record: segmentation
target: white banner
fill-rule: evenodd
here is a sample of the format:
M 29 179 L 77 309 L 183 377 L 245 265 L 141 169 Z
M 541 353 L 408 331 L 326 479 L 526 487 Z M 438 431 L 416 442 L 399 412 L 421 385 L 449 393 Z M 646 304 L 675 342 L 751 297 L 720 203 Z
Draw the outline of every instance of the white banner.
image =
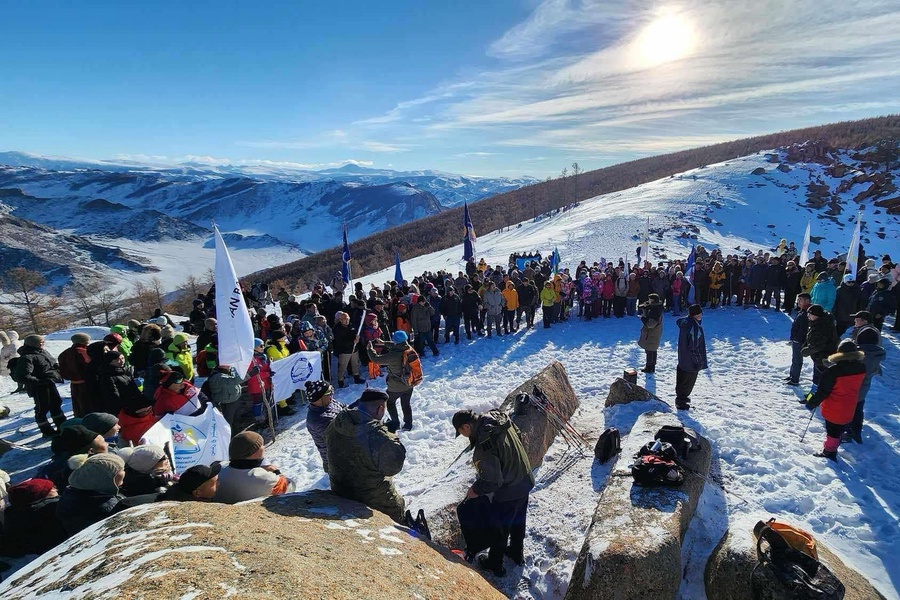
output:
M 852 275 L 855 281 L 857 276 L 859 247 L 861 231 L 861 212 L 859 212 L 857 216 L 857 220 L 854 232 L 846 258 L 846 272 Z
M 198 416 L 191 416 L 172 414 L 163 416 L 157 424 L 170 430 L 172 442 L 174 448 L 175 472 L 180 474 L 190 467 L 197 465 L 208 465 L 216 461 L 225 461 L 229 460 L 228 449 L 231 438 L 231 429 L 224 417 L 212 404 L 208 404 L 205 412 Z
M 242 378 L 246 374 L 253 357 L 254 343 L 254 333 L 249 313 L 229 254 L 218 228 L 214 226 L 216 250 L 215 268 L 216 302 L 216 312 L 218 335 L 218 359 L 221 364 L 232 366 Z
M 299 352 L 271 363 L 274 398 L 279 401 L 289 398 L 295 390 L 303 388 L 306 381 L 315 381 L 321 378 L 322 369 L 320 352 Z
M 650 261 L 649 250 L 649 216 L 647 220 L 642 238 L 641 246 L 642 248 L 642 255 L 644 255 L 640 258 L 644 261 Z M 637 266 L 641 267 L 642 263 Z
M 803 244 L 800 255 L 799 260 L 798 268 L 802 271 L 809 260 L 809 248 L 811 236 L 811 221 L 808 221 L 807 227 L 805 233 Z

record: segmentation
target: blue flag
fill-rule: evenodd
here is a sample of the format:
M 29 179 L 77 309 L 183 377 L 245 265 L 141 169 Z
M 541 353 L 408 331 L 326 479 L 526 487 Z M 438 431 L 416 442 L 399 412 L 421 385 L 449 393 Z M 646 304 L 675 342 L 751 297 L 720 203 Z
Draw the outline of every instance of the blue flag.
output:
M 350 284 L 351 275 L 350 266 L 351 254 L 347 236 L 347 232 L 346 223 L 343 226 L 343 240 L 342 263 L 342 267 L 341 271 L 343 283 Z
M 550 260 L 550 265 L 553 272 L 555 275 L 558 271 L 558 267 L 560 262 L 560 256 L 556 247 L 554 250 Z
M 686 261 L 686 269 L 685 278 L 690 282 L 690 288 L 688 294 L 688 302 L 693 305 L 695 296 L 694 275 L 694 269 L 696 257 L 696 253 L 695 246 L 692 246 L 692 249 Z
M 464 239 L 464 253 L 463 260 L 467 261 L 475 258 L 475 250 L 476 234 L 471 219 L 467 203 L 464 204 L 464 226 L 465 230 Z
M 403 279 L 401 269 L 399 251 L 395 251 L 395 269 L 394 280 L 398 286 L 402 285 Z

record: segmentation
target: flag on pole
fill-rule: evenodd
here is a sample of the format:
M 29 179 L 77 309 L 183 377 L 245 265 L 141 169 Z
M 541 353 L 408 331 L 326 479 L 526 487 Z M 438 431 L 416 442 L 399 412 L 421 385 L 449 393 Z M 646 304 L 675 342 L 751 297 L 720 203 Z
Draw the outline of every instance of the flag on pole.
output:
M 216 255 L 215 260 L 216 316 L 218 324 L 218 356 L 220 363 L 234 367 L 242 378 L 247 372 L 253 357 L 254 343 L 254 333 L 248 309 L 230 255 L 218 228 L 214 224 Z
M 649 226 L 650 218 L 648 217 L 645 227 L 643 237 L 641 243 L 641 255 L 643 256 L 643 260 L 649 260 Z M 639 254 L 638 261 L 640 263 L 641 257 Z M 641 265 L 637 265 L 640 267 Z
M 857 277 L 859 248 L 861 231 L 861 218 L 862 212 L 860 211 L 857 215 L 857 220 L 853 235 L 847 255 L 846 260 L 846 272 L 852 275 L 854 281 Z
M 686 269 L 685 278 L 690 282 L 690 288 L 688 294 L 688 302 L 692 304 L 694 303 L 695 294 L 694 277 L 694 270 L 696 258 L 696 250 L 694 245 L 686 261 Z
M 395 269 L 394 280 L 398 286 L 402 285 L 403 279 L 400 262 L 399 250 L 395 250 Z
M 554 250 L 551 256 L 550 263 L 551 268 L 554 274 L 558 274 L 558 269 L 560 262 L 560 256 L 556 247 L 554 247 Z
M 343 282 L 349 285 L 351 278 L 350 262 L 351 258 L 351 254 L 348 240 L 346 222 L 343 225 L 343 240 L 342 263 L 341 273 Z
M 802 270 L 806 264 L 809 260 L 809 250 L 811 231 L 811 221 L 808 221 L 803 243 L 799 258 L 799 263 L 798 267 Z
M 467 203 L 464 203 L 464 226 L 465 230 L 464 239 L 464 253 L 463 260 L 467 261 L 471 259 L 475 258 L 475 252 L 476 234 L 471 219 Z
M 321 379 L 322 373 L 322 352 L 298 352 L 271 363 L 273 392 L 275 398 L 289 398 L 295 390 L 303 389 L 307 381 L 315 381 Z

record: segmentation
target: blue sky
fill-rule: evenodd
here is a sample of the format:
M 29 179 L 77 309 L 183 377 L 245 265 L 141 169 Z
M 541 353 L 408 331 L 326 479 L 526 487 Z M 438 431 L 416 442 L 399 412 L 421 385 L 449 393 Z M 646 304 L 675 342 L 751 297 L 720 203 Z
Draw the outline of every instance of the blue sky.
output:
M 600 0 L 308 1 L 238 2 L 52 2 L 2 2 L 0 69 L 0 149 L 85 158 L 130 159 L 158 163 L 197 162 L 293 165 L 319 169 L 349 162 L 400 169 L 428 168 L 479 175 L 555 175 L 576 161 L 587 170 L 638 157 L 790 128 L 900 112 L 900 4 L 895 0 L 764 0 L 622 1 Z

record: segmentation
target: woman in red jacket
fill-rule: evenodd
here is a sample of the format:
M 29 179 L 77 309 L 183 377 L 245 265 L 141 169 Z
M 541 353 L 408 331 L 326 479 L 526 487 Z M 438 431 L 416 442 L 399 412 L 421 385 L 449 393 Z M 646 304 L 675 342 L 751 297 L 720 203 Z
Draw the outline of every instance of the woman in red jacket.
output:
M 847 424 L 853 420 L 860 388 L 865 377 L 866 369 L 863 361 L 864 355 L 852 341 L 844 340 L 838 347 L 838 352 L 829 356 L 827 360 L 831 364 L 823 372 L 816 392 L 806 404 L 811 410 L 821 405 L 823 417 L 826 423 L 826 438 L 823 450 L 815 455 L 836 461 L 838 448 L 840 444 L 840 437 Z
M 154 413 L 158 416 L 169 414 L 193 415 L 199 414 L 205 409 L 208 399 L 200 390 L 185 380 L 180 372 L 176 370 L 171 370 L 160 375 L 159 386 L 155 393 Z

